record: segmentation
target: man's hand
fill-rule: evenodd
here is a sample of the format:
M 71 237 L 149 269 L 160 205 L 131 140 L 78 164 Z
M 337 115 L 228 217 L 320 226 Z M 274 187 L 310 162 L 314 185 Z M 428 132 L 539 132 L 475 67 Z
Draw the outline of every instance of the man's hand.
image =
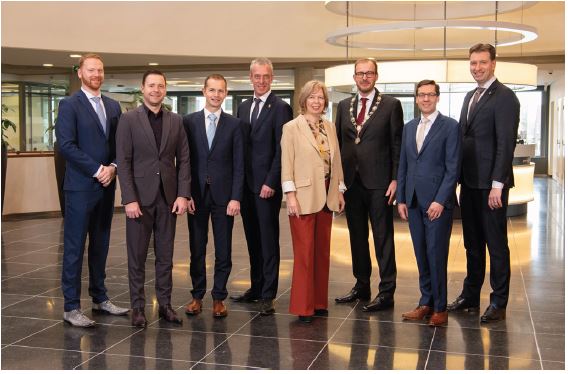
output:
M 236 200 L 230 200 L 227 207 L 227 213 L 225 213 L 229 216 L 234 216 L 239 215 L 240 211 L 240 202 Z
M 138 202 L 134 201 L 136 202 L 132 202 L 125 205 L 125 209 L 126 215 L 127 217 L 133 219 L 138 218 L 143 215 L 140 209 Z
M 338 212 L 339 214 L 343 213 L 343 212 L 345 208 L 345 200 L 342 192 L 339 192 L 338 199 L 339 197 L 339 210 Z
M 97 180 L 105 187 L 109 186 L 111 182 L 112 182 L 116 175 L 116 168 L 112 165 L 108 165 L 110 166 L 102 166 L 102 168 L 98 176 L 97 175 Z
M 262 185 L 260 193 L 260 198 L 267 199 L 275 195 L 275 190 L 266 185 Z
M 397 181 L 396 180 L 392 180 L 385 194 L 385 196 L 389 197 L 388 204 L 388 205 L 392 205 L 395 198 L 397 185 Z
M 404 220 L 408 220 L 408 209 L 406 204 L 402 203 L 398 203 L 397 206 L 398 212 L 400 217 Z
M 182 215 L 186 212 L 188 208 L 187 207 L 188 203 L 187 198 L 183 197 L 177 197 L 173 204 L 172 211 L 172 213 L 174 213 L 178 215 Z
M 502 196 L 502 189 L 498 188 L 492 188 L 490 191 L 488 201 L 488 206 L 489 206 L 491 210 L 497 209 L 502 207 L 501 194 Z
M 295 193 L 296 192 L 288 192 L 286 195 L 286 202 L 288 214 L 290 216 L 295 216 L 299 218 L 299 204 L 296 198 Z
M 434 221 L 434 220 L 439 218 L 444 210 L 444 206 L 436 202 L 432 202 L 429 208 L 426 212 L 430 221 Z
M 189 199 L 187 209 L 188 207 L 188 213 L 193 215 L 195 212 L 195 204 L 193 199 Z

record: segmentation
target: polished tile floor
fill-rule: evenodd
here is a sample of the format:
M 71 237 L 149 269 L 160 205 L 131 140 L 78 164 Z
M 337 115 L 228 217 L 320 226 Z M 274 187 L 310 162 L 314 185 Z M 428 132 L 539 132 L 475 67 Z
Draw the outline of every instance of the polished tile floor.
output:
M 326 369 L 565 369 L 564 189 L 549 178 L 535 178 L 535 201 L 530 203 L 527 216 L 509 219 L 509 238 L 512 265 L 511 294 L 506 321 L 484 326 L 479 325 L 479 316 L 465 313 L 451 314 L 448 327 L 431 328 L 424 323 L 401 322 L 401 313 L 415 307 L 419 297 L 416 265 L 406 223 L 395 221 L 398 285 L 394 310 L 374 313 L 363 313 L 359 304 L 335 305 L 332 298 L 349 290 L 353 285 L 345 217 L 341 216 L 334 221 L 329 296 L 329 318 L 316 318 L 311 325 L 302 324 L 288 312 L 292 259 L 291 242 L 287 217 L 281 210 L 282 257 L 276 315 L 262 318 L 257 311 L 258 305 L 228 302 L 229 317 L 216 321 L 211 315 L 211 298 L 207 296 L 204 313 L 194 318 L 183 315 L 183 306 L 191 299 L 188 260 L 188 235 L 185 217 L 179 220 L 175 249 L 173 304 L 183 316 L 184 325 L 179 327 L 158 319 L 154 291 L 153 261 L 151 255 L 147 265 L 148 328 L 143 330 L 130 327 L 128 317 L 92 316 L 99 324 L 91 329 L 74 328 L 62 322 L 63 299 L 59 288 L 62 257 L 62 218 L 20 220 L 5 218 L 2 224 L 1 274 L 1 369 L 8 369 Z M 123 213 L 114 217 L 106 283 L 112 300 L 122 306 L 128 307 L 127 270 Z M 248 258 L 240 217 L 236 220 L 234 232 L 233 269 L 228 287 L 230 292 L 239 292 L 248 288 Z M 449 299 L 453 299 L 460 290 L 466 264 L 463 246 L 461 222 L 456 220 L 452 236 L 449 263 Z M 82 308 L 91 316 L 87 288 L 88 270 L 84 267 Z M 489 283 L 487 278 L 482 297 L 482 312 L 488 302 Z M 210 252 L 207 262 L 210 286 L 213 257 Z M 373 274 L 375 288 L 378 282 L 376 263 Z

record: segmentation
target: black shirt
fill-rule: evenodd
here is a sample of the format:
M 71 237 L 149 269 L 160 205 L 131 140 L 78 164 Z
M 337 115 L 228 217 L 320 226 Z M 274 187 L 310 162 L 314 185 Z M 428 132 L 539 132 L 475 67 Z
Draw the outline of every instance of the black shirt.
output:
M 145 110 L 147 114 L 155 139 L 158 151 L 160 150 L 162 133 L 162 124 L 163 112 L 162 108 L 158 113 L 155 113 L 148 108 L 144 103 L 143 105 Z

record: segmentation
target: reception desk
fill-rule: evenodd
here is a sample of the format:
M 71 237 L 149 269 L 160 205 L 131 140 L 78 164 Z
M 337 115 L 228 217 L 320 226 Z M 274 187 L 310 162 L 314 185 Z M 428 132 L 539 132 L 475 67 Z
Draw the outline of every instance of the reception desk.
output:
M 527 203 L 534 200 L 534 188 L 533 184 L 535 165 L 530 158 L 535 156 L 535 144 L 517 144 L 515 150 L 513 162 L 513 170 L 515 187 L 511 188 L 509 196 L 509 205 L 507 213 L 507 216 L 515 216 L 527 214 Z

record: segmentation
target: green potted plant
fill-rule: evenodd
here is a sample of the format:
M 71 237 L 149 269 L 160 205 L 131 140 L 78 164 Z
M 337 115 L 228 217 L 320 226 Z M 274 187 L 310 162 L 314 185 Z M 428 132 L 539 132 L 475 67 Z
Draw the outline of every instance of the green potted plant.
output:
M 1 133 L 2 137 L 1 150 L 1 185 L 2 191 L 1 193 L 2 209 L 3 212 L 4 202 L 5 186 L 7 167 L 7 155 L 9 144 L 7 140 L 8 136 L 7 134 L 9 130 L 16 132 L 16 127 L 15 123 L 5 117 L 9 110 L 10 110 L 8 106 L 2 103 L 1 108 L 1 120 L 2 128 Z

